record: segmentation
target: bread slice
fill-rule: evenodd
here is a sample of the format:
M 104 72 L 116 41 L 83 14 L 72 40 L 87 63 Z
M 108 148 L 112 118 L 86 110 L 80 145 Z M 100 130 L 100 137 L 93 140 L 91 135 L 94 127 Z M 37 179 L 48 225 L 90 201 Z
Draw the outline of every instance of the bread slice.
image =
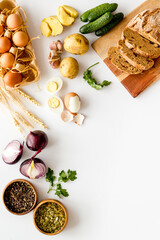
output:
M 151 68 L 154 64 L 154 61 L 151 59 L 135 54 L 132 50 L 133 49 L 129 49 L 122 40 L 119 40 L 118 45 L 119 50 L 120 48 L 120 52 L 123 57 L 127 61 L 132 65 L 137 68 L 138 68 L 142 70 L 147 70 Z
M 132 49 L 134 53 L 138 54 L 142 56 L 152 58 L 152 59 L 157 58 L 160 56 L 160 47 L 156 44 L 151 43 L 150 41 L 144 38 L 138 33 L 129 28 L 125 28 L 122 34 L 122 38 L 128 48 Z
M 157 44 L 160 45 L 160 8 L 155 8 L 157 9 L 150 10 L 146 10 L 138 14 L 128 23 L 128 27 L 135 31 L 139 32 L 138 33 L 152 42 Z
M 110 47 L 108 51 L 108 56 L 111 61 L 111 63 L 117 67 L 117 68 L 123 72 L 125 72 L 129 74 L 138 74 L 142 72 L 142 70 L 137 68 L 133 66 L 123 58 L 121 54 L 119 49 L 116 47 Z

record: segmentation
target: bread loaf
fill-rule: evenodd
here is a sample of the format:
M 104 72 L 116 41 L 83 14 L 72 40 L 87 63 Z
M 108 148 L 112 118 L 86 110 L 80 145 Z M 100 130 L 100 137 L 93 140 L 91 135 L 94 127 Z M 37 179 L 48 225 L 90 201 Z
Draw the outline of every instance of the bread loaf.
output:
M 145 57 L 153 58 L 158 58 L 160 55 L 160 47 L 156 44 L 151 43 L 150 41 L 144 38 L 138 33 L 129 28 L 125 28 L 122 35 L 122 38 L 128 48 L 132 49 L 134 53 L 138 54 Z
M 136 31 L 141 35 L 147 39 L 159 45 L 160 45 L 160 8 L 157 8 L 153 10 L 146 10 L 142 12 L 137 15 L 128 23 L 128 27 L 135 31 Z
M 119 40 L 118 45 L 119 50 L 120 48 L 120 52 L 123 57 L 127 61 L 132 65 L 137 68 L 138 68 L 142 70 L 147 70 L 151 68 L 154 64 L 154 61 L 151 59 L 135 54 L 132 50 L 133 49 L 129 49 L 122 40 Z
M 110 47 L 108 51 L 108 56 L 112 64 L 116 66 L 117 68 L 123 72 L 125 72 L 129 74 L 138 74 L 142 72 L 142 70 L 137 68 L 133 66 L 123 58 L 121 54 L 119 49 L 116 47 Z

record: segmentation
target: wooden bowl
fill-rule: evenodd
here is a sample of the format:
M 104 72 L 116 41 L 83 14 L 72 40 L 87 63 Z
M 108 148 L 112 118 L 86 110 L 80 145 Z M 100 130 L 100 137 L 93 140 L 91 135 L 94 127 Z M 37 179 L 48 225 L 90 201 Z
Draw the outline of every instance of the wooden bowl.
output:
M 29 181 L 22 179 L 16 179 L 8 183 L 3 191 L 3 195 L 2 196 L 4 205 L 7 210 L 11 213 L 17 215 L 24 215 L 28 213 L 33 210 L 36 205 L 38 199 L 37 194 L 37 193 L 34 187 Z M 25 212 L 19 213 L 14 212 L 9 209 L 6 205 L 5 203 L 4 196 L 6 189 L 13 183 L 15 182 L 24 182 L 28 184 L 33 189 L 35 196 L 35 201 L 31 209 Z
M 42 233 L 48 235 L 55 235 L 61 232 L 65 227 L 67 223 L 68 219 L 68 214 L 66 209 L 61 202 L 58 201 L 53 199 L 47 199 L 42 201 L 36 206 L 36 208 L 34 210 L 33 215 L 33 219 L 35 227 Z M 39 207 L 45 203 L 50 203 L 48 202 L 55 203 L 56 203 L 61 206 L 64 211 L 65 215 L 65 222 L 62 228 L 58 231 L 54 233 L 49 233 L 45 232 L 38 227 L 36 223 L 35 218 L 36 211 L 37 211 Z

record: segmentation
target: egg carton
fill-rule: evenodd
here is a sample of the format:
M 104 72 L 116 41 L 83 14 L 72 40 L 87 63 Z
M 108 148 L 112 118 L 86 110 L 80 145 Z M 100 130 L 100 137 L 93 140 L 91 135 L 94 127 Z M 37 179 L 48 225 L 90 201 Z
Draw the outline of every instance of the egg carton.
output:
M 27 53 L 29 56 L 30 54 L 31 62 L 30 60 L 28 64 L 26 64 L 26 69 L 20 68 L 24 66 L 22 66 L 21 62 L 23 62 L 23 57 L 25 54 L 18 54 L 20 55 L 19 60 L 17 57 L 17 65 L 16 65 L 18 72 L 19 70 L 22 74 L 22 81 L 20 84 L 16 85 L 17 89 L 18 87 L 22 87 L 30 84 L 34 82 L 36 82 L 40 80 L 40 72 L 39 68 L 37 64 L 36 57 L 30 40 L 29 43 L 26 47 L 22 49 L 18 48 L 19 53 Z M 2 20 L 1 12 L 7 9 L 10 11 L 11 11 L 16 8 L 16 13 L 20 14 L 22 17 L 22 12 L 20 7 L 17 4 L 15 0 L 0 0 L 0 15 Z M 27 33 L 28 35 L 29 36 L 28 32 L 27 32 L 25 22 L 22 27 L 19 29 L 17 30 L 21 30 L 21 29 Z M 7 71 L 3 69 L 2 73 L 1 74 L 1 80 L 3 80 L 4 75 L 6 72 Z M 15 67 L 14 69 L 16 69 Z M 25 15 L 25 12 L 24 13 Z

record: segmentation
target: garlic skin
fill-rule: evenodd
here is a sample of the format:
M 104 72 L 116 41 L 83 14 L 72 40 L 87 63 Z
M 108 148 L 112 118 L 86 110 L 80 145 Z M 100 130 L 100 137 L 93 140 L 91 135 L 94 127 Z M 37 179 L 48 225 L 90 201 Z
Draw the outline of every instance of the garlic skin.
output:
M 60 54 L 62 53 L 63 49 L 63 45 L 61 41 L 59 40 L 55 41 L 57 42 L 53 41 L 51 42 L 49 46 L 50 50 L 51 50 L 49 54 L 48 59 L 50 66 L 54 69 L 59 68 L 61 60 Z

